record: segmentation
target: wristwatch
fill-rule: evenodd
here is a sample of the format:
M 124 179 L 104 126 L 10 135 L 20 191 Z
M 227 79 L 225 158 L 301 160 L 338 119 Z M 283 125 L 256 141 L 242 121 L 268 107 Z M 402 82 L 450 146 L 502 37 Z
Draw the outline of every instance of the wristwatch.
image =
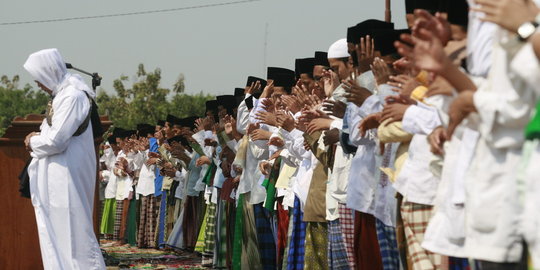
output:
M 518 29 L 517 32 L 519 40 L 523 42 L 525 41 L 536 32 L 536 28 L 540 25 L 537 22 L 533 21 L 531 22 L 526 22 L 521 25 Z

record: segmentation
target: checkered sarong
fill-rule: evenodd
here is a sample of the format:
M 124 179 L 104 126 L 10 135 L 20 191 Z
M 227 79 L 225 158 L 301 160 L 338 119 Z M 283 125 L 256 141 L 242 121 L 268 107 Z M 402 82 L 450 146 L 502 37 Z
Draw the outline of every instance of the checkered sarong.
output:
M 156 203 L 156 199 L 153 194 L 146 196 L 142 196 L 141 198 L 140 213 L 138 235 L 137 238 L 137 243 L 139 247 L 144 248 L 151 248 L 156 247 L 155 240 L 155 232 L 157 220 L 157 216 L 159 209 Z
M 215 242 L 215 236 L 216 214 L 216 204 L 212 203 L 211 202 L 208 206 L 208 215 L 206 223 L 204 246 L 204 252 L 207 253 L 213 253 Z
M 340 219 L 339 217 L 340 226 L 342 231 L 342 235 L 346 249 L 350 268 L 355 270 L 354 246 L 354 225 L 353 210 L 346 207 L 346 204 L 339 203 L 339 211 Z
M 304 266 L 305 244 L 307 223 L 303 221 L 303 213 L 302 213 L 299 199 L 295 197 L 293 212 L 293 226 L 292 233 L 290 241 L 289 249 L 287 261 L 288 261 L 287 270 L 302 270 Z
M 432 206 L 407 202 L 405 198 L 401 206 L 401 211 L 406 239 L 407 241 L 407 259 L 412 267 L 412 270 L 421 269 L 421 270 L 428 269 L 439 269 L 442 262 L 442 256 L 428 251 L 422 248 L 421 246 L 428 223 L 432 215 Z
M 331 221 L 328 222 L 328 247 L 327 251 L 328 261 L 328 269 L 344 269 L 342 270 L 350 269 L 348 259 L 347 253 L 344 241 L 343 242 L 342 232 L 340 224 L 339 219 Z
M 117 200 L 116 203 L 116 209 L 115 214 L 114 225 L 113 240 L 118 241 L 116 240 L 120 240 L 120 234 L 122 223 L 123 208 L 124 206 L 123 200 Z
M 308 222 L 306 230 L 306 239 L 305 244 L 306 248 L 305 255 L 305 262 L 304 269 L 308 270 L 317 269 L 329 269 L 328 266 L 327 250 L 328 248 L 328 224 L 325 222 Z M 342 253 L 345 253 L 344 249 Z
M 263 268 L 267 270 L 272 270 L 276 269 L 276 245 L 274 236 L 272 231 L 270 217 L 270 212 L 260 204 L 254 204 L 253 208 L 255 216 L 255 220 L 257 235 L 258 244 L 261 261 Z
M 294 225 L 293 224 L 293 219 L 291 216 L 289 219 L 288 229 L 287 233 L 285 246 L 283 259 L 282 260 L 282 264 L 280 269 L 287 269 L 288 262 L 288 258 L 289 250 L 291 242 L 293 229 Z
M 211 265 L 213 261 L 213 254 L 215 246 L 216 230 L 215 231 L 216 219 L 216 204 L 210 203 L 208 206 L 208 216 L 206 221 L 206 225 L 204 241 L 203 256 L 203 265 Z
M 395 228 L 386 225 L 382 222 L 376 218 L 376 224 L 377 236 L 384 270 L 400 270 L 400 260 L 397 245 Z

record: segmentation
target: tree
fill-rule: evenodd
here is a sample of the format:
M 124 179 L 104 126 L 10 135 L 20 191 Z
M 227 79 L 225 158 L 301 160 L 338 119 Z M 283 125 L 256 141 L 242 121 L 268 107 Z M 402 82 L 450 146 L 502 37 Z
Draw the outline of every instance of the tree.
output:
M 140 123 L 147 123 L 154 124 L 160 119 L 165 119 L 167 114 L 171 114 L 181 118 L 194 115 L 203 116 L 205 109 L 205 101 L 215 98 L 210 95 L 205 95 L 201 92 L 195 95 L 184 94 L 185 87 L 184 76 L 180 75 L 171 90 L 160 86 L 161 76 L 161 70 L 158 68 L 151 72 L 146 71 L 143 64 L 139 64 L 135 79 L 131 86 L 127 86 L 129 81 L 127 76 L 123 76 L 113 81 L 114 94 L 109 96 L 104 89 L 100 89 L 96 98 L 100 115 L 108 115 L 114 126 L 131 129 Z M 36 91 L 28 84 L 22 89 L 18 89 L 19 76 L 15 76 L 11 79 L 4 75 L 0 79 L 0 135 L 1 137 L 15 116 L 24 116 L 31 113 L 43 113 L 50 97 L 40 90 Z
M 100 114 L 107 114 L 115 126 L 126 128 L 133 128 L 140 123 L 147 123 L 154 124 L 160 119 L 165 119 L 167 114 L 172 114 L 178 117 L 185 117 L 193 115 L 203 115 L 205 108 L 205 101 L 215 98 L 210 95 L 204 95 L 202 92 L 196 95 L 191 95 L 183 94 L 185 88 L 184 77 L 181 73 L 174 85 L 172 91 L 166 88 L 160 87 L 161 75 L 161 70 L 158 68 L 151 72 L 146 71 L 143 64 L 140 64 L 136 73 L 136 78 L 130 89 L 125 87 L 128 80 L 128 76 L 123 76 L 114 81 L 113 86 L 117 95 L 110 96 L 103 91 L 99 92 L 97 100 L 100 110 Z
M 4 75 L 0 79 L 0 137 L 4 134 L 6 129 L 10 124 L 13 119 L 17 116 L 25 116 L 32 113 L 42 113 L 46 108 L 47 103 L 49 99 L 49 96 L 40 90 L 33 90 L 30 85 L 26 84 L 23 89 L 18 89 L 19 76 L 15 76 L 11 79 Z

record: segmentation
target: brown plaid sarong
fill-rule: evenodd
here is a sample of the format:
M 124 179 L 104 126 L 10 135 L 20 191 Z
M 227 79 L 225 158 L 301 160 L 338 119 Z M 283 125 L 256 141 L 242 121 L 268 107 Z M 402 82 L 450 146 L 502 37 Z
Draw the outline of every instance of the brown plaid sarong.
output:
M 120 235 L 122 220 L 123 209 L 124 205 L 123 204 L 123 200 L 117 200 L 116 203 L 116 210 L 115 214 L 114 225 L 113 240 L 118 241 L 116 240 L 120 240 Z
M 422 248 L 421 244 L 423 240 L 425 231 L 433 212 L 433 206 L 407 202 L 405 198 L 401 206 L 401 213 L 403 221 L 404 230 L 407 243 L 407 261 L 410 270 L 422 270 L 441 269 L 442 260 L 442 256 L 428 251 Z
M 140 216 L 139 221 L 139 226 L 137 242 L 138 246 L 142 248 L 152 248 L 156 247 L 154 234 L 156 226 L 157 220 L 157 214 L 158 209 L 154 195 L 150 195 L 146 196 L 141 196 Z

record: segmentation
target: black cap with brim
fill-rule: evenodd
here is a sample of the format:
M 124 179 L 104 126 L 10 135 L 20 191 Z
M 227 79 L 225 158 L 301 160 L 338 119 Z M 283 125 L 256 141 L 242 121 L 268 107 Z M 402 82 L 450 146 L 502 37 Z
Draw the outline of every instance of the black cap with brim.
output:
M 316 51 L 314 55 L 314 65 L 329 67 L 328 56 L 327 52 L 317 51 Z
M 157 123 L 158 126 L 162 126 L 162 128 L 165 124 L 165 120 L 158 120 Z
M 313 71 L 315 60 L 315 58 L 303 58 L 301 59 L 296 59 L 295 62 L 295 70 L 296 78 L 299 79 L 301 74 L 307 74 L 311 77 L 313 77 Z

